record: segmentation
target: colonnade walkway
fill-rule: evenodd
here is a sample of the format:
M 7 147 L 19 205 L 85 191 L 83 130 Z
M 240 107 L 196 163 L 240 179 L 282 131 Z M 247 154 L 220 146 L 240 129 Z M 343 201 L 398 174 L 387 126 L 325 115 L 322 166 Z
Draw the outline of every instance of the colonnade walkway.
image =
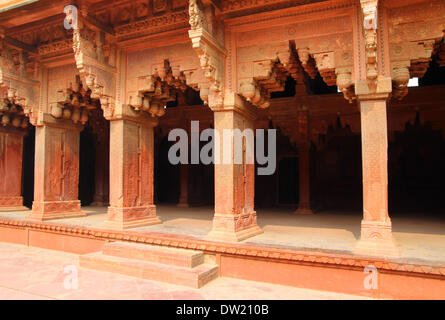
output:
M 362 212 L 330 211 L 321 211 L 311 215 L 295 215 L 292 208 L 269 208 L 257 210 L 258 222 L 264 233 L 243 241 L 239 244 L 245 244 L 264 247 L 325 251 L 351 254 L 360 236 L 360 224 L 362 217 Z M 445 263 L 445 219 L 442 215 L 411 213 L 391 213 L 394 239 L 400 250 L 400 257 L 395 259 L 404 262 L 416 262 L 427 261 L 431 265 Z M 129 229 L 133 232 L 173 234 L 202 240 L 212 229 L 213 207 L 203 207 L 179 208 L 174 205 L 159 204 L 157 208 L 157 214 L 163 223 L 155 225 Z M 97 229 L 108 229 L 103 225 L 106 219 L 107 207 L 83 207 L 82 209 L 88 214 L 84 217 L 53 220 L 47 222 L 62 225 L 89 227 Z M 18 211 L 16 212 L 0 212 L 0 219 L 25 220 L 30 211 Z

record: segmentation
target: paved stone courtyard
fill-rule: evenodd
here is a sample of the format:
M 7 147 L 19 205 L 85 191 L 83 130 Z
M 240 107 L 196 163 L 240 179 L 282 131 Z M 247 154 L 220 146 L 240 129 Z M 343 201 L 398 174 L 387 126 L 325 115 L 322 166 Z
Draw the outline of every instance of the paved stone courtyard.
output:
M 332 300 L 367 299 L 357 296 L 320 291 L 228 278 L 218 278 L 200 289 L 195 289 L 104 272 L 78 268 L 78 255 L 43 249 L 10 244 L 0 243 L 0 300 L 14 300 L 83 299 L 123 299 L 164 300 L 175 299 L 186 300 L 215 299 L 219 300 L 230 299 L 289 299 L 293 300 L 308 299 L 325 299 Z M 77 271 L 77 290 L 73 280 Z

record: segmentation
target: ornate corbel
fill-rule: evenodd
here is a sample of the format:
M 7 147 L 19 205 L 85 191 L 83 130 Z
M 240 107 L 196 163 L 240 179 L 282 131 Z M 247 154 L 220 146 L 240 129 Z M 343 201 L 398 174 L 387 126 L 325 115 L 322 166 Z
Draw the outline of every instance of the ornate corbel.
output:
M 25 128 L 31 123 L 36 124 L 37 120 L 37 116 L 40 82 L 29 78 L 26 67 L 27 59 L 26 52 L 19 50 L 19 64 L 16 68 L 10 48 L 4 42 L 4 34 L 0 40 L 0 118 L 1 116 L 0 124 L 4 126 L 10 126 Z
M 317 76 L 317 70 L 315 61 L 313 57 L 311 56 L 309 48 L 300 48 L 298 49 L 297 50 L 299 59 L 303 68 L 312 80 Z
M 378 24 L 377 15 L 378 0 L 360 0 L 363 15 L 364 27 L 365 48 L 366 52 L 367 79 L 371 81 L 376 81 L 378 76 L 377 55 L 377 28 Z
M 189 37 L 192 42 L 192 46 L 198 55 L 200 61 L 200 65 L 208 82 L 208 85 L 200 85 L 200 89 L 204 89 L 200 93 L 203 100 L 212 108 L 220 107 L 223 105 L 224 67 L 224 60 L 226 55 L 226 51 L 221 40 L 216 38 L 218 33 L 211 20 L 215 12 L 207 7 L 214 5 L 210 2 L 205 6 L 198 0 L 189 0 L 189 21 L 191 28 L 189 31 Z
M 270 94 L 273 92 L 283 91 L 285 88 L 285 83 L 288 75 L 291 75 L 298 79 L 298 69 L 295 54 L 287 41 L 268 45 L 267 47 L 257 47 L 257 46 L 246 48 L 239 59 L 237 71 L 238 87 L 238 92 L 248 101 L 253 105 L 260 108 L 267 108 L 270 104 Z
M 115 112 L 116 69 L 116 60 L 115 49 L 111 42 L 111 37 L 103 31 L 98 29 L 94 30 L 90 29 L 82 19 L 79 19 L 78 26 L 73 32 L 73 47 L 76 65 L 80 75 L 81 81 L 86 91 L 91 90 L 90 98 L 100 100 L 101 106 L 104 112 L 104 116 L 109 119 L 113 117 Z M 109 56 L 105 57 L 104 52 L 105 43 L 109 49 Z M 108 43 L 104 42 L 108 39 Z
M 75 82 L 70 84 L 67 89 L 58 91 L 56 101 L 51 103 L 50 102 L 51 114 L 54 118 L 59 119 L 71 120 L 76 124 L 79 122 L 84 124 L 88 121 L 89 115 L 89 111 L 100 108 L 100 101 L 91 97 L 92 93 L 90 90 L 86 90 L 85 86 L 80 82 L 80 77 L 76 77 Z
M 147 75 L 139 76 L 132 82 L 137 84 L 128 94 L 128 103 L 136 112 L 145 112 L 153 117 L 159 117 L 164 115 L 166 103 L 177 100 L 177 93 L 184 93 L 189 88 L 196 90 L 201 90 L 201 96 L 206 93 L 205 86 L 206 82 L 201 70 L 194 68 L 194 66 L 184 60 L 182 61 L 172 61 L 166 59 L 161 62 L 153 64 L 151 73 Z

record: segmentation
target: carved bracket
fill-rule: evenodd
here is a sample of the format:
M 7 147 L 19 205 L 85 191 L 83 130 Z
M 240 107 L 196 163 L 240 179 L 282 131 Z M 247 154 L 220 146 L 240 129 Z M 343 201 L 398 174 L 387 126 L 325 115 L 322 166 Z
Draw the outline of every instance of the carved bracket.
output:
M 351 58 L 352 54 L 347 51 L 334 51 L 311 53 L 309 48 L 300 48 L 297 50 L 298 56 L 304 69 L 313 80 L 319 72 L 325 83 L 329 86 L 337 85 L 338 89 L 342 92 L 345 98 L 351 103 L 356 99 L 354 87 L 353 75 L 352 72 L 353 68 Z
M 433 52 L 437 51 L 438 45 L 437 41 L 431 40 L 430 41 L 412 42 L 408 42 L 401 44 L 394 44 L 390 46 L 391 66 L 391 73 L 393 88 L 393 99 L 402 100 L 408 93 L 408 85 L 410 78 L 422 78 L 426 72 L 432 59 Z
M 76 77 L 75 83 L 70 85 L 70 87 L 65 90 L 58 91 L 57 96 L 57 102 L 51 104 L 51 115 L 57 119 L 69 119 L 76 123 L 80 122 L 84 125 L 88 120 L 88 116 L 89 110 L 100 108 L 100 101 L 91 97 L 92 92 L 84 87 L 80 80 L 80 77 Z
M 107 47 L 110 53 L 107 59 L 104 54 L 104 47 L 106 36 L 103 31 L 94 31 L 90 29 L 80 19 L 78 28 L 73 31 L 73 46 L 77 69 L 78 69 L 84 89 L 91 92 L 90 99 L 99 99 L 104 112 L 104 116 L 108 119 L 114 117 L 115 109 L 116 73 L 115 64 L 116 66 L 116 51 L 109 35 Z
M 367 79 L 371 81 L 376 81 L 378 75 L 377 58 L 377 27 L 378 23 L 377 16 L 378 0 L 360 0 L 363 16 L 363 22 L 365 43 L 366 57 L 367 75 Z
M 19 65 L 16 67 L 11 51 L 6 45 L 4 39 L 0 39 L 0 107 L 1 125 L 5 126 L 10 125 L 17 127 L 27 128 L 29 122 L 36 124 L 37 120 L 40 83 L 29 78 L 26 67 L 27 59 L 26 55 L 23 51 L 19 51 Z
M 214 13 L 212 9 L 213 4 L 209 3 L 206 7 L 198 0 L 189 0 L 189 21 L 191 28 L 189 31 L 189 37 L 192 42 L 192 46 L 198 55 L 201 67 L 204 71 L 208 84 L 200 84 L 200 92 L 202 100 L 206 102 L 212 108 L 217 108 L 223 106 L 224 74 L 224 63 L 226 52 L 221 40 L 217 38 L 217 31 L 214 27 L 213 21 Z

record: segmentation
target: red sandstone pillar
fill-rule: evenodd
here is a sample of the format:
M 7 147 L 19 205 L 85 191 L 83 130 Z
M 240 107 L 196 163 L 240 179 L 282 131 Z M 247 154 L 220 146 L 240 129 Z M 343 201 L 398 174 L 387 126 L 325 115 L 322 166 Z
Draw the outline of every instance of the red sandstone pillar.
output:
M 95 206 L 103 206 L 108 205 L 109 183 L 109 146 L 108 142 L 100 140 L 96 148 L 95 169 L 95 192 L 92 205 Z
M 0 211 L 6 211 L 27 210 L 27 208 L 23 206 L 23 199 L 21 195 L 22 183 L 22 166 L 23 144 L 23 138 L 26 132 L 26 131 L 12 127 L 4 128 L 0 127 L 0 176 L 2 177 L 0 180 Z
M 257 224 L 257 217 L 254 208 L 254 164 L 247 164 L 243 158 L 243 164 L 234 164 L 234 143 L 231 144 L 232 161 L 228 164 L 223 163 L 223 152 L 228 150 L 223 148 L 223 129 L 240 129 L 241 133 L 245 129 L 254 129 L 254 125 L 255 111 L 252 106 L 245 104 L 236 94 L 230 99 L 226 94 L 224 109 L 214 110 L 215 130 L 219 133 L 221 158 L 220 163 L 215 163 L 215 213 L 211 232 L 208 234 L 207 239 L 221 241 L 241 241 L 245 239 L 262 233 L 261 228 Z M 244 149 L 254 146 L 248 146 L 249 142 L 246 138 Z
M 310 207 L 310 143 L 301 143 L 298 148 L 299 156 L 298 160 L 299 164 L 299 200 L 298 209 L 294 212 L 297 214 L 311 214 L 313 213 Z
M 180 194 L 179 201 L 177 205 L 179 207 L 185 207 L 185 208 L 189 207 L 188 198 L 188 169 L 189 169 L 187 164 L 181 164 L 180 167 Z
M 399 254 L 393 238 L 391 230 L 391 221 L 388 214 L 388 192 L 387 151 L 388 147 L 387 138 L 387 122 L 386 99 L 365 100 L 361 99 L 360 102 L 362 149 L 363 181 L 363 206 L 364 214 L 361 226 L 361 237 L 356 248 L 357 253 L 376 255 L 388 255 L 395 256 Z
M 81 125 L 76 125 L 69 121 L 46 121 L 44 125 L 36 127 L 35 160 L 35 176 L 34 199 L 31 213 L 27 218 L 37 220 L 43 220 L 81 216 L 86 215 L 81 210 L 81 205 L 78 199 L 79 163 L 79 145 Z
M 156 215 L 156 208 L 153 201 L 153 177 L 154 155 L 154 135 L 153 124 L 124 119 L 120 120 L 112 120 L 110 124 L 110 203 L 106 225 L 113 228 L 123 229 L 128 228 L 161 223 L 159 219 Z

